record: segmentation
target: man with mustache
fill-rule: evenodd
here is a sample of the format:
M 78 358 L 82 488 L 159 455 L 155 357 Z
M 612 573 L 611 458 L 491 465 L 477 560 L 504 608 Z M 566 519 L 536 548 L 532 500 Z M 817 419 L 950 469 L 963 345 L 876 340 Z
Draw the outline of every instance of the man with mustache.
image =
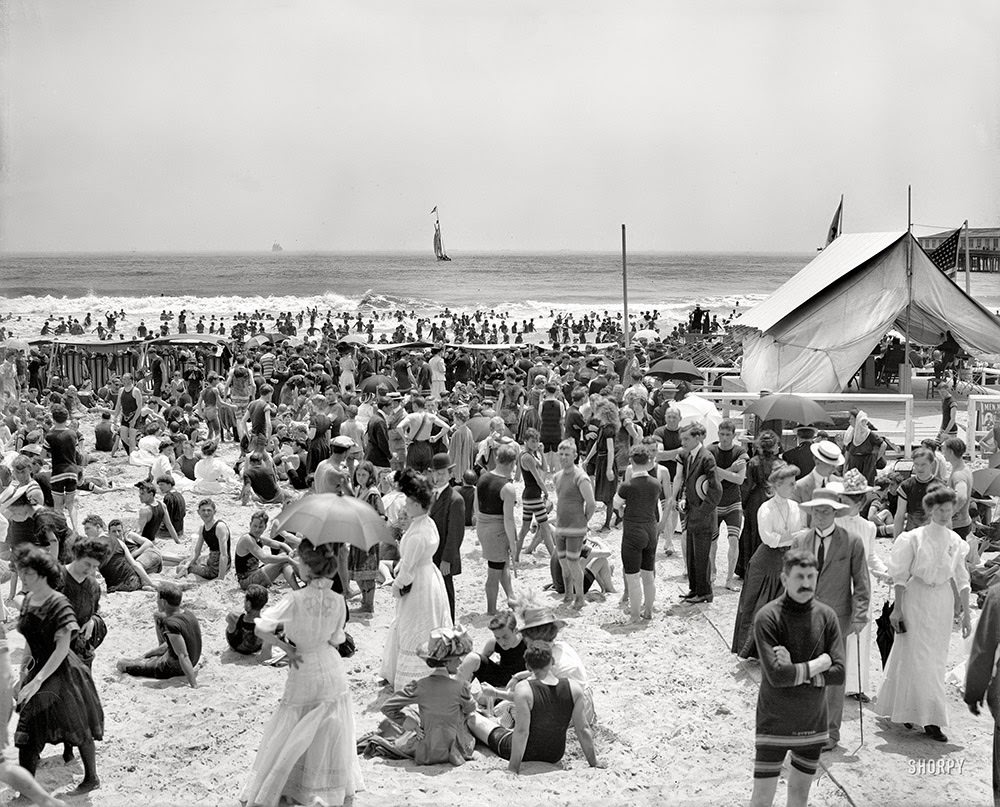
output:
M 806 549 L 792 549 L 785 553 L 781 577 L 785 593 L 763 607 L 755 617 L 753 629 L 762 675 L 756 713 L 756 752 L 751 807 L 771 807 L 786 754 L 791 753 L 787 803 L 791 807 L 805 807 L 824 744 L 828 739 L 826 686 L 844 686 L 844 645 L 837 616 L 832 608 L 815 599 L 818 581 L 816 556 Z

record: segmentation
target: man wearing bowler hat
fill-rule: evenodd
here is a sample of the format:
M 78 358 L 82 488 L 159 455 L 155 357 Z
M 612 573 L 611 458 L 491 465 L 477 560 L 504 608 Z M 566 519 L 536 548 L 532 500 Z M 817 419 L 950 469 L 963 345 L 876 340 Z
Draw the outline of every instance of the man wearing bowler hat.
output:
M 860 634 L 868 623 L 868 611 L 870 595 L 868 566 L 864 546 L 860 538 L 849 534 L 835 523 L 836 514 L 849 507 L 840 501 L 836 491 L 828 488 L 816 489 L 810 499 L 800 503 L 800 507 L 811 512 L 812 518 L 811 529 L 793 541 L 792 549 L 808 551 L 816 556 L 818 574 L 815 593 L 816 600 L 831 607 L 837 615 L 841 637 L 841 656 L 846 657 L 846 636 L 851 633 Z M 842 680 L 840 684 L 827 684 L 826 695 L 830 737 L 822 750 L 831 750 L 839 744 L 845 692 L 845 686 Z
M 433 557 L 433 562 L 441 571 L 448 597 L 450 609 L 453 621 L 455 616 L 455 598 L 453 577 L 461 573 L 461 547 L 465 530 L 465 504 L 461 494 L 451 485 L 453 464 L 448 453 L 438 453 L 432 456 L 430 468 L 427 475 L 433 489 L 434 495 L 429 514 L 437 528 L 439 537 L 438 547 Z

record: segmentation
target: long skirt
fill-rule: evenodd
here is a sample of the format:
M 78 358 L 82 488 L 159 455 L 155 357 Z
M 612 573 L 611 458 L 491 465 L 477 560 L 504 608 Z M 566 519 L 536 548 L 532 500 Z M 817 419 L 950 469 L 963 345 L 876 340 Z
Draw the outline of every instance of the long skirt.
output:
M 922 726 L 935 725 L 943 728 L 948 725 L 947 695 L 945 682 L 947 659 L 954 607 L 954 596 L 950 582 L 932 587 L 918 578 L 912 577 L 907 585 L 902 617 L 907 632 L 896 634 L 885 670 L 885 674 L 874 711 L 896 723 L 911 723 Z
M 764 605 L 781 595 L 784 590 L 780 577 L 783 566 L 783 557 L 788 547 L 773 548 L 761 542 L 748 563 L 738 606 L 731 652 L 745 658 L 753 658 L 757 657 L 753 628 L 754 617 Z

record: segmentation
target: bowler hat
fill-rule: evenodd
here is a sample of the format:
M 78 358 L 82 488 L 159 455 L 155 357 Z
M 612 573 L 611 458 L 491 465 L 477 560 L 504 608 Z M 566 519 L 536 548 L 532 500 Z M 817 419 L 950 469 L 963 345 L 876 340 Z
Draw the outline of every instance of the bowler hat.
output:
M 434 455 L 431 461 L 431 470 L 447 470 L 455 467 L 455 463 L 451 461 L 450 454 L 442 452 Z

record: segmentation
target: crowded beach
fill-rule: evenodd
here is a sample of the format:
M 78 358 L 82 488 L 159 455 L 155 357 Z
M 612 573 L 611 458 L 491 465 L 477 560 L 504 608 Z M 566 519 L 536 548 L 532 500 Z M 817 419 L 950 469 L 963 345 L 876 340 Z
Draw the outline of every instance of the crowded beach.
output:
M 728 333 L 733 313 L 698 310 L 671 332 L 655 309 L 632 317 L 624 340 L 620 313 L 514 321 L 496 310 L 414 317 L 407 311 L 247 313 L 227 320 L 207 312 L 163 312 L 157 324 L 106 311 L 77 321 L 55 314 L 32 334 L 10 321 L 0 371 L 0 514 L 6 650 L 0 656 L 11 750 L 0 779 L 37 804 L 480 804 L 499 791 L 532 803 L 771 804 L 779 784 L 789 804 L 919 803 L 936 786 L 908 770 L 910 761 L 966 766 L 947 792 L 980 801 L 989 786 L 989 719 L 975 717 L 991 684 L 998 627 L 992 581 L 1000 541 L 992 519 L 991 458 L 969 464 L 953 387 L 961 372 L 962 351 L 926 346 L 942 402 L 939 428 L 908 452 L 878 429 L 860 405 L 827 422 L 775 411 L 756 415 L 749 399 L 727 418 L 707 396 L 727 367 L 739 370 L 740 346 Z M 878 372 L 888 373 L 900 348 L 890 335 L 878 346 Z M 983 453 L 996 455 L 999 435 L 990 432 Z

